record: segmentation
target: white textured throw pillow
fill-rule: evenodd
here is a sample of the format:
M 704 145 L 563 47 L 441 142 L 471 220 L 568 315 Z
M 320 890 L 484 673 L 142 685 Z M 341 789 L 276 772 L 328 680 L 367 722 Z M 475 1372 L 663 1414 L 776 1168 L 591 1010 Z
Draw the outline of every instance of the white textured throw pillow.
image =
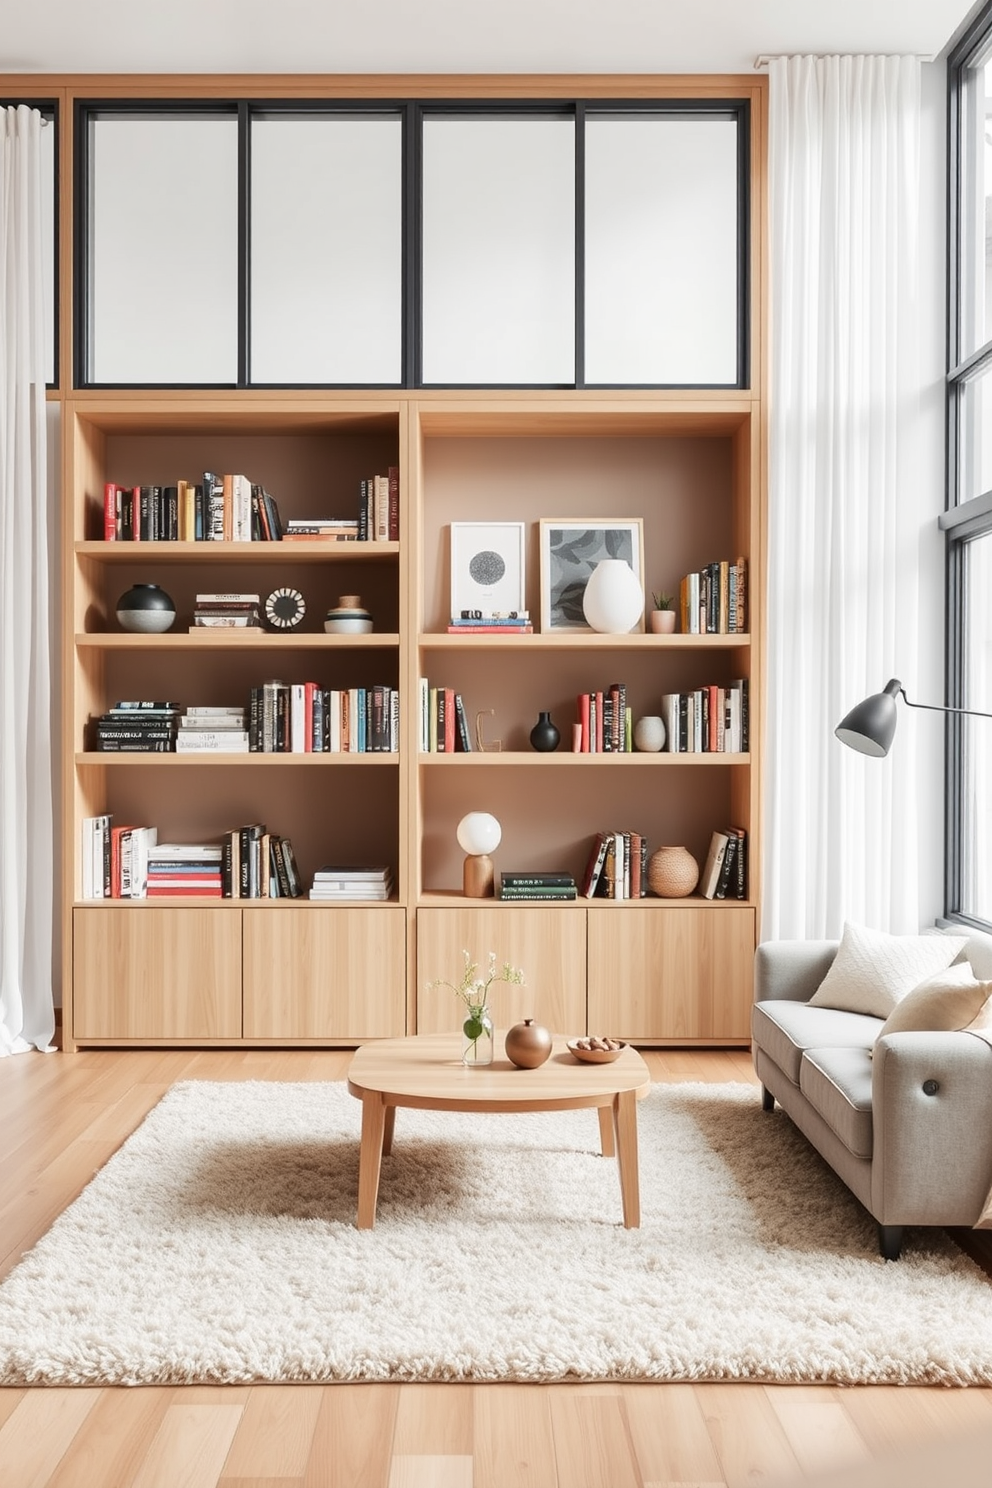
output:
M 886 1018 L 903 996 L 928 978 L 946 969 L 966 944 L 967 938 L 940 934 L 914 936 L 889 934 L 849 923 L 844 925 L 841 942 L 834 960 L 824 979 L 810 1000 L 809 1004 Z
M 964 1029 L 975 1019 L 992 995 L 992 982 L 977 981 L 969 963 L 957 963 L 917 986 L 900 999 L 879 1030 L 878 1038 L 890 1033 L 912 1030 L 925 1031 L 954 1031 Z

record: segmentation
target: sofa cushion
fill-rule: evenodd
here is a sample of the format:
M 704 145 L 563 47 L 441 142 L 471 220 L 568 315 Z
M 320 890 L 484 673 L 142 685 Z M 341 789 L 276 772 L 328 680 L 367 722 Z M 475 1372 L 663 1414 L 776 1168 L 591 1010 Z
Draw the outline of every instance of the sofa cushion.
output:
M 800 1071 L 800 1091 L 853 1155 L 863 1159 L 871 1159 L 873 1154 L 872 1097 L 872 1066 L 869 1049 L 845 1047 L 808 1049 L 802 1060 Z
M 965 1028 L 976 1018 L 992 995 L 992 982 L 975 980 L 969 961 L 954 964 L 919 985 L 901 999 L 882 1025 L 878 1036 L 907 1030 L 930 1031 L 955 1031 Z
M 840 946 L 827 974 L 810 1000 L 810 1005 L 838 1009 L 885 1018 L 903 996 L 929 977 L 945 969 L 965 947 L 968 937 L 935 933 L 921 936 L 893 935 L 845 922 Z
M 796 1086 L 800 1085 L 800 1064 L 805 1050 L 822 1047 L 870 1048 L 881 1026 L 881 1019 L 808 1004 L 777 999 L 754 1003 L 752 1009 L 752 1034 L 754 1041 L 779 1067 Z

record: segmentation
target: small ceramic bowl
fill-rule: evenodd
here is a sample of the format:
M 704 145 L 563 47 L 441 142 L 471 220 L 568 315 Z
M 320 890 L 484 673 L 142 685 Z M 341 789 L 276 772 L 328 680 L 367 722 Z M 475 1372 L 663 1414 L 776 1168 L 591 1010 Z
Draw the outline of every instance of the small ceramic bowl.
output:
M 577 1041 L 571 1040 L 566 1043 L 568 1049 L 575 1059 L 581 1062 L 596 1063 L 605 1063 L 612 1062 L 617 1059 L 627 1046 L 624 1042 L 617 1050 L 606 1050 L 584 1049 L 577 1046 Z
M 370 633 L 373 628 L 373 618 L 367 610 L 339 609 L 327 610 L 324 622 L 324 630 L 328 633 L 351 634 L 361 634 Z

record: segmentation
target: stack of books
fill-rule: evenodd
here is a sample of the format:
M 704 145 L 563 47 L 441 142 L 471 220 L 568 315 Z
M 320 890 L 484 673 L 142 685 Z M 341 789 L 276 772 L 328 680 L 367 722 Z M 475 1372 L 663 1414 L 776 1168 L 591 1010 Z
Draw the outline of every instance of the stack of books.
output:
M 506 872 L 501 874 L 500 898 L 506 900 L 532 900 L 546 902 L 568 900 L 575 900 L 577 896 L 577 887 L 574 877 L 568 873 L 545 872 Z
M 223 753 L 247 753 L 249 746 L 249 738 L 246 723 L 246 713 L 243 707 L 206 706 L 187 707 L 180 720 L 175 746 L 178 753 L 208 752 Z
M 447 628 L 449 634 L 533 634 L 533 629 L 528 610 L 513 611 L 506 613 L 462 610 L 458 616 L 453 615 Z
M 178 705 L 170 701 L 122 700 L 114 703 L 110 709 L 95 720 L 94 742 L 96 751 L 174 752 L 179 712 Z
M 239 628 L 260 628 L 260 595 L 256 593 L 227 592 L 223 593 L 197 593 L 194 614 L 194 624 L 189 628 L 191 632 L 204 628 L 224 627 Z
M 578 725 L 577 738 L 578 747 L 576 753 L 632 752 L 632 711 L 627 703 L 626 686 L 623 682 L 614 682 L 605 690 L 579 694 L 577 698 L 576 721 Z
M 320 900 L 367 900 L 386 901 L 392 892 L 393 880 L 391 869 L 387 866 L 358 867 L 329 864 L 316 870 L 309 898 Z
M 286 522 L 282 540 L 308 540 L 357 541 L 359 537 L 359 525 L 357 519 L 350 519 L 326 517 L 292 518 Z
M 222 849 L 220 845 L 186 844 L 157 844 L 149 848 L 147 860 L 147 898 L 184 896 L 222 898 Z

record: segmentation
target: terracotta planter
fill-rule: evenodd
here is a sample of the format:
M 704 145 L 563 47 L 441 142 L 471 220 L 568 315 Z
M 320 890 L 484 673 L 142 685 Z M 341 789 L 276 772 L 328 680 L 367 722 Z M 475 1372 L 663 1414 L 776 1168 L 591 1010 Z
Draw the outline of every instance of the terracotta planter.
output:
M 658 634 L 667 634 L 674 633 L 676 626 L 676 612 L 672 610 L 659 610 L 655 609 L 650 612 L 649 620 L 651 632 Z

